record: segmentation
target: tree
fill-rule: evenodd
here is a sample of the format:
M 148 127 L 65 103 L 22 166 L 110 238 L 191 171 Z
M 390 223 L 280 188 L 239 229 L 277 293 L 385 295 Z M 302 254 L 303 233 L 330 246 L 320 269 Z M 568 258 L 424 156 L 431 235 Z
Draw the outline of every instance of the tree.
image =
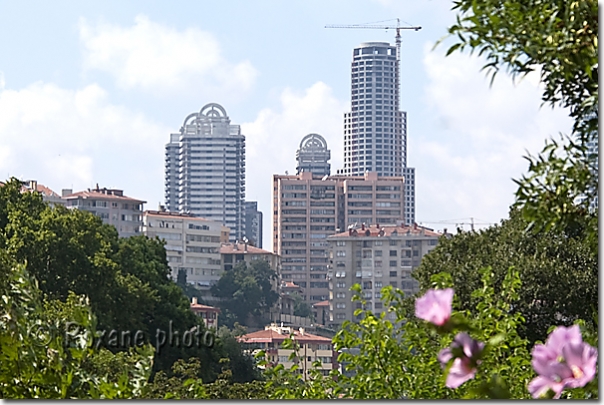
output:
M 311 318 L 313 314 L 310 305 L 308 305 L 296 291 L 291 296 L 294 301 L 294 310 L 293 312 L 295 316 L 303 317 L 307 317 Z
M 25 263 L 26 269 L 38 282 L 45 301 L 57 300 L 65 302 L 72 293 L 88 297 L 91 309 L 97 320 L 95 327 L 108 333 L 114 330 L 133 334 L 140 329 L 147 342 L 156 346 L 157 331 L 178 331 L 180 335 L 195 326 L 203 329 L 203 322 L 190 311 L 189 301 L 182 291 L 170 278 L 163 241 L 142 236 L 120 239 L 114 226 L 103 224 L 100 218 L 88 212 L 57 207 L 48 207 L 37 193 L 21 193 L 21 182 L 12 178 L 0 190 L 0 248 L 16 261 Z M 203 346 L 189 348 L 168 344 L 154 357 L 154 370 L 169 370 L 176 360 L 197 357 L 202 363 L 200 378 L 207 382 L 213 381 L 222 371 L 221 358 L 230 358 L 223 350 Z M 102 346 L 114 351 L 126 351 L 128 347 L 111 347 L 109 339 L 101 339 Z M 247 377 L 235 373 L 235 378 L 245 379 Z
M 222 299 L 219 305 L 225 315 L 226 324 L 231 328 L 236 321 L 243 325 L 248 325 L 248 317 L 261 318 L 271 309 L 278 299 L 278 295 L 273 289 L 273 284 L 276 279 L 276 274 L 266 261 L 253 261 L 248 265 L 242 261 L 230 270 L 225 271 L 217 283 L 212 287 L 211 291 L 214 296 Z M 229 314 L 233 315 L 229 319 Z
M 556 229 L 573 234 L 582 223 L 589 223 L 588 227 L 583 229 L 592 249 L 593 255 L 597 257 L 597 212 L 590 212 L 590 204 L 597 195 L 598 185 L 597 158 L 588 153 L 587 142 L 598 138 L 598 3 L 594 0 L 569 1 L 565 0 L 456 0 L 453 9 L 458 11 L 457 22 L 449 28 L 449 34 L 457 40 L 449 49 L 448 54 L 468 48 L 486 56 L 487 62 L 484 67 L 495 77 L 500 68 L 505 68 L 515 77 L 534 71 L 539 72 L 544 88 L 542 102 L 570 108 L 570 115 L 574 119 L 573 136 L 560 143 L 550 140 L 538 156 L 527 155 L 529 163 L 528 174 L 517 180 L 516 206 L 522 208 L 522 214 L 535 232 Z
M 535 234 L 523 232 L 528 224 L 517 211 L 511 210 L 510 219 L 503 220 L 501 224 L 476 232 L 462 232 L 450 238 L 442 237 L 435 249 L 425 256 L 420 265 L 412 274 L 419 281 L 421 291 L 430 288 L 432 275 L 443 272 L 450 274 L 462 309 L 475 313 L 479 302 L 471 294 L 481 283 L 479 268 L 491 266 L 494 276 L 496 294 L 503 293 L 500 283 L 510 267 L 518 269 L 523 286 L 512 306 L 527 320 L 519 332 L 533 344 L 536 340 L 544 340 L 548 333 L 548 328 L 553 324 L 572 325 L 577 319 L 583 319 L 592 323 L 597 310 L 598 288 L 598 260 L 591 255 L 590 248 L 584 240 L 570 238 L 560 232 L 552 231 Z

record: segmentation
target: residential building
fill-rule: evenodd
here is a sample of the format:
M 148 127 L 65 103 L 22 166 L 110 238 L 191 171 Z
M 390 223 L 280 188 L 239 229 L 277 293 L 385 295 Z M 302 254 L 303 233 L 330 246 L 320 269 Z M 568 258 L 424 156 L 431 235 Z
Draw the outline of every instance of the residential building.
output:
M 290 327 L 281 327 L 272 323 L 263 330 L 250 333 L 237 338 L 247 353 L 254 354 L 260 350 L 264 351 L 271 367 L 282 363 L 285 368 L 290 368 L 296 363 L 299 367 L 298 372 L 306 379 L 310 376 L 309 370 L 313 369 L 313 363 L 317 361 L 321 363 L 320 372 L 326 376 L 333 370 L 338 370 L 337 353 L 333 347 L 331 339 L 306 332 L 304 328 L 294 329 Z M 290 360 L 290 356 L 295 350 L 282 348 L 282 342 L 293 334 L 293 341 L 298 344 L 299 348 L 297 356 Z
M 200 111 L 187 115 L 179 133 L 170 134 L 170 141 L 166 146 L 165 180 L 166 188 L 165 200 L 167 209 L 172 212 L 188 213 L 193 215 L 220 222 L 231 230 L 230 241 L 241 240 L 245 235 L 245 137 L 241 134 L 240 125 L 231 125 L 230 120 L 224 108 L 218 104 L 211 103 L 206 105 Z
M 249 265 L 255 261 L 263 261 L 267 262 L 271 269 L 275 271 L 275 277 L 272 281 L 272 290 L 279 293 L 280 257 L 276 254 L 251 245 L 245 242 L 237 242 L 233 243 L 222 243 L 219 250 L 221 258 L 221 265 L 222 271 L 227 271 L 233 268 L 242 261 Z M 274 320 L 279 319 L 280 307 L 280 302 L 277 302 L 267 315 L 269 319 Z
M 366 42 L 355 48 L 351 65 L 351 111 L 344 115 L 344 167 L 338 174 L 358 176 L 368 172 L 377 172 L 379 176 L 414 176 L 414 171 L 407 170 L 407 112 L 400 111 L 399 80 L 399 59 L 395 46 L 384 42 Z M 410 200 L 405 213 L 405 224 L 410 225 L 415 222 L 415 209 L 414 205 L 415 187 L 414 181 L 405 181 L 405 194 Z
M 256 201 L 245 201 L 245 223 L 246 235 L 245 235 L 250 243 L 257 247 L 262 248 L 262 226 L 263 216 L 262 212 L 258 210 L 258 205 Z
M 171 269 L 171 278 L 176 281 L 180 271 L 186 272 L 187 282 L 201 290 L 209 291 L 210 287 L 217 282 L 221 274 L 221 264 L 220 247 L 222 242 L 228 241 L 229 235 L 229 229 L 218 222 L 185 214 L 162 211 L 148 211 L 143 212 L 143 233 L 150 238 L 158 238 L 164 240 L 168 264 Z
M 66 202 L 67 209 L 79 209 L 88 211 L 100 217 L 104 223 L 112 225 L 117 229 L 119 237 L 128 237 L 141 234 L 143 221 L 142 222 L 143 206 L 147 201 L 144 201 L 128 197 L 123 194 L 123 190 L 115 189 L 99 188 L 98 183 L 95 189 L 88 189 L 84 191 L 73 193 L 71 189 L 62 189 L 62 197 Z
M 273 222 L 273 249 L 281 258 L 282 267 L 281 278 L 285 281 L 293 281 L 305 290 L 301 297 L 310 304 L 328 299 L 327 266 L 329 261 L 327 237 L 343 230 L 350 224 L 375 223 L 393 224 L 402 219 L 405 204 L 404 195 L 404 177 L 378 177 L 377 173 L 366 173 L 361 176 L 316 176 L 310 172 L 303 172 L 297 175 L 274 175 Z
M 361 303 L 352 301 L 351 286 L 355 284 L 361 285 L 364 298 L 367 302 L 365 309 L 370 309 L 376 314 L 386 311 L 381 300 L 381 289 L 389 285 L 401 289 L 407 296 L 418 292 L 418 282 L 410 276 L 419 265 L 423 256 L 435 248 L 441 235 L 427 228 L 416 226 L 380 225 L 376 224 L 350 228 L 346 231 L 328 237 L 330 248 L 330 260 L 328 276 L 329 286 L 329 327 L 337 328 L 346 320 L 353 321 L 357 319 L 353 314 L 356 309 L 361 308 Z M 394 314 L 389 314 L 390 319 L 395 319 Z
M 190 306 L 191 311 L 193 312 L 203 320 L 204 324 L 207 329 L 212 328 L 216 330 L 218 329 L 218 316 L 220 312 L 220 309 L 215 307 L 199 304 L 196 297 L 193 297 Z
M 64 206 L 66 205 L 66 201 L 62 199 L 60 195 L 49 188 L 39 183 L 35 180 L 25 181 L 23 185 L 22 191 L 36 191 L 42 196 L 43 200 L 51 206 L 56 206 L 60 205 Z
M 317 176 L 331 175 L 331 167 L 329 161 L 331 157 L 327 144 L 324 138 L 318 134 L 312 133 L 305 136 L 300 143 L 300 147 L 296 153 L 297 166 L 296 169 L 296 174 L 299 174 L 303 172 L 311 172 Z

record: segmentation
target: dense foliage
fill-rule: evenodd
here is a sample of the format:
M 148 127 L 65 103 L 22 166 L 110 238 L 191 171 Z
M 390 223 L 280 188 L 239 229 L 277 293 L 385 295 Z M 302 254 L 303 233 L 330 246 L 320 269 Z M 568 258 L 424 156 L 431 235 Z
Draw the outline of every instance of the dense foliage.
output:
M 521 336 L 532 342 L 545 339 L 552 324 L 570 325 L 579 319 L 584 319 L 593 325 L 597 318 L 598 282 L 598 258 L 593 256 L 588 243 L 583 239 L 569 237 L 559 232 L 551 231 L 534 234 L 525 232 L 527 223 L 518 212 L 512 211 L 509 219 L 503 220 L 501 224 L 476 232 L 462 232 L 451 238 L 442 238 L 434 250 L 424 258 L 414 275 L 423 291 L 431 286 L 431 276 L 441 272 L 450 273 L 462 309 L 476 314 L 480 299 L 472 297 L 472 293 L 481 283 L 481 276 L 476 270 L 489 265 L 493 269 L 495 281 L 495 294 L 503 293 L 504 287 L 501 283 L 509 267 L 513 266 L 519 273 L 524 288 L 518 292 L 518 299 L 513 303 L 514 309 L 526 319 L 526 323 L 519 329 Z
M 106 332 L 97 342 L 102 346 L 114 352 L 128 349 L 128 347 L 110 339 L 111 331 L 135 333 L 140 330 L 146 344 L 150 342 L 157 350 L 163 332 L 178 331 L 180 335 L 194 327 L 203 328 L 203 322 L 189 310 L 189 301 L 180 288 L 170 279 L 163 241 L 140 236 L 119 239 L 115 227 L 103 223 L 96 215 L 80 210 L 69 210 L 64 207 L 48 207 L 37 193 L 21 192 L 21 182 L 13 179 L 0 188 L 0 246 L 16 263 L 24 263 L 27 271 L 38 283 L 44 301 L 64 301 L 73 293 L 79 296 L 86 296 L 97 320 L 95 326 L 99 332 Z M 154 353 L 154 371 L 163 370 L 170 373 L 172 364 L 179 359 L 198 358 L 204 366 L 200 368 L 200 376 L 205 382 L 213 381 L 222 371 L 221 358 L 237 359 L 238 369 L 233 371 L 235 380 L 246 381 L 253 372 L 253 363 L 248 358 L 246 367 L 242 364 L 241 349 L 231 344 L 225 345 L 218 338 L 213 348 L 200 345 L 189 347 L 166 344 Z
M 225 271 L 219 280 L 211 289 L 212 295 L 222 300 L 218 304 L 221 310 L 221 323 L 232 328 L 237 323 L 244 325 L 253 326 L 257 325 L 262 326 L 267 323 L 268 313 L 278 300 L 278 295 L 273 287 L 276 283 L 277 274 L 265 260 L 257 260 L 250 263 L 240 262 L 231 269 Z

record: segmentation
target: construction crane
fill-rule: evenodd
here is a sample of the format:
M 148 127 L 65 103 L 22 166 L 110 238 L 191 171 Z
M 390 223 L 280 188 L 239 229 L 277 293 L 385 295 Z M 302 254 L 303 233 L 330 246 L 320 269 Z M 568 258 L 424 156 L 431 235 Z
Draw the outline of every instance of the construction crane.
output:
M 396 88 L 395 97 L 395 111 L 399 110 L 400 79 L 400 59 L 401 39 L 400 30 L 406 29 L 411 29 L 417 31 L 421 29 L 421 26 L 400 26 L 400 19 L 396 18 L 396 26 L 386 25 L 355 24 L 349 25 L 340 25 L 334 24 L 326 25 L 325 28 L 335 28 L 358 29 L 382 29 L 387 30 L 392 29 L 396 29 L 396 58 L 395 81 Z M 394 20 L 386 20 L 390 22 Z

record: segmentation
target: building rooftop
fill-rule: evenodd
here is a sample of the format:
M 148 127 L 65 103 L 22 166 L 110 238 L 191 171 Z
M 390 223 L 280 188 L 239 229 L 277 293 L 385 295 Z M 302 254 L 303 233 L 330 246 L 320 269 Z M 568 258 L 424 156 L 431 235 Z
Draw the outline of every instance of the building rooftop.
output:
M 101 189 L 97 187 L 96 189 L 87 189 L 86 191 L 82 191 L 70 194 L 62 198 L 69 199 L 75 199 L 79 198 L 88 199 L 98 199 L 115 200 L 132 202 L 139 203 L 146 203 L 146 201 L 135 199 L 130 197 L 124 196 L 122 190 L 115 189 L 111 189 L 103 188 Z
M 428 228 L 415 225 L 411 226 L 383 225 L 375 224 L 377 225 L 363 225 L 355 227 L 351 227 L 346 231 L 329 236 L 328 239 L 342 237 L 389 237 L 398 235 L 402 236 L 406 235 L 440 237 L 442 234 L 434 231 Z
M 282 328 L 271 326 L 266 326 L 265 330 L 249 333 L 238 338 L 238 341 L 242 343 L 247 343 L 280 342 L 290 337 L 290 333 L 294 333 L 294 339 L 300 343 L 319 343 L 330 344 L 332 343 L 331 339 L 324 337 L 307 333 L 301 328 L 297 330 L 287 327 L 282 327 Z
M 219 252 L 222 254 L 254 254 L 273 255 L 273 253 L 254 246 L 241 242 L 237 243 L 223 243 L 220 248 Z
M 313 307 L 328 307 L 329 305 L 329 301 L 327 300 L 323 300 L 325 301 L 318 302 L 314 304 L 313 303 Z
M 191 220 L 208 221 L 213 222 L 217 222 L 206 218 L 195 216 L 191 214 L 168 211 L 149 210 L 145 210 L 143 215 L 150 215 L 155 217 L 176 218 L 183 218 Z
M 39 192 L 40 193 L 44 196 L 49 197 L 61 198 L 61 196 L 60 195 L 49 188 L 43 185 L 36 182 L 29 182 L 31 183 L 29 184 L 23 185 L 21 191 L 23 192 L 28 191 L 32 191 L 32 183 L 35 185 L 35 191 Z M 1 186 L 5 183 L 0 183 Z

